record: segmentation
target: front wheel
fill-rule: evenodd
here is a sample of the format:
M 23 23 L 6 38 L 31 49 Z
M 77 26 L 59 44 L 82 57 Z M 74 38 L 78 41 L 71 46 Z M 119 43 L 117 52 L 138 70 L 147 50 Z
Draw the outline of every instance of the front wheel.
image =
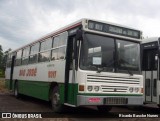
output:
M 52 108 L 54 112 L 62 112 L 63 108 L 63 106 L 60 102 L 60 96 L 58 88 L 58 86 L 54 87 L 54 88 L 51 95 L 51 102 Z
M 108 112 L 113 108 L 110 106 L 103 105 L 105 106 L 97 106 L 98 110 L 101 112 L 109 113 Z

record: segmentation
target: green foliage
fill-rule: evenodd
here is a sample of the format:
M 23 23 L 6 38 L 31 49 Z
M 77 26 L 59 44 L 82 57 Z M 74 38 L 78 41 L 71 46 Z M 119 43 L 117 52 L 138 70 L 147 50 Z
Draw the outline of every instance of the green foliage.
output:
M 0 77 L 4 77 L 5 73 L 6 64 L 7 60 L 7 57 L 8 53 L 12 50 L 10 49 L 9 49 L 3 53 L 3 50 L 1 44 L 0 46 Z
M 0 77 L 3 77 L 4 76 L 3 63 L 2 65 L 3 56 L 3 52 L 1 44 L 0 47 Z

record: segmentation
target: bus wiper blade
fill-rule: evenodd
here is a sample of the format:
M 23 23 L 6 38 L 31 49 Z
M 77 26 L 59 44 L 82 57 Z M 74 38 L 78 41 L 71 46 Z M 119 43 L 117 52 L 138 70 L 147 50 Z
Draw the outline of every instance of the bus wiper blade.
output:
M 127 71 L 130 75 L 131 76 L 133 76 L 133 74 L 128 68 Z
M 103 68 L 97 68 L 97 73 L 99 73 L 103 71 L 105 69 Z

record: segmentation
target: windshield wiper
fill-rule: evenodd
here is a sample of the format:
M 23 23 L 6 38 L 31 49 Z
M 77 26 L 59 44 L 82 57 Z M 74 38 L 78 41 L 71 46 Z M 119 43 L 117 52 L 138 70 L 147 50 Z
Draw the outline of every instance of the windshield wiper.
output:
M 130 64 L 128 62 L 122 59 L 121 59 L 117 62 L 120 63 L 120 62 L 123 63 Z M 130 76 L 133 76 L 133 74 L 126 66 L 126 69 Z
M 127 72 L 131 75 L 129 76 L 133 76 L 133 74 L 127 67 Z
M 103 71 L 105 69 L 103 68 L 99 68 L 98 66 L 97 71 L 97 73 L 99 73 Z

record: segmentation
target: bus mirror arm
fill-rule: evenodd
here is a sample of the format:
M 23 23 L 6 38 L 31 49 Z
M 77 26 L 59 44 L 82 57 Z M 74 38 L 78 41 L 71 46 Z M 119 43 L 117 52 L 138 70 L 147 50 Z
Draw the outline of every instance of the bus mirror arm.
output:
M 74 44 L 74 54 L 75 66 L 75 70 L 79 69 L 78 68 L 78 53 L 79 55 L 78 50 L 79 50 L 78 47 L 80 47 L 76 44 L 78 44 L 78 41 L 82 41 L 83 36 L 82 38 L 82 32 L 81 28 L 77 30 Z
M 160 59 L 160 47 L 158 47 L 158 53 L 157 55 Z
M 75 70 L 79 69 L 78 68 L 78 48 L 77 44 L 78 40 L 76 39 L 75 38 L 74 45 L 74 50 L 73 48 L 74 52 L 73 51 L 74 55 L 73 58 L 75 62 L 76 63 L 72 63 L 75 64 L 72 66 L 75 66 Z
M 158 56 L 160 59 L 160 46 L 158 46 Z M 160 45 L 160 38 L 158 38 L 158 45 Z
M 83 36 L 82 38 L 82 30 L 80 29 L 78 29 L 76 33 L 76 38 L 75 36 L 76 42 L 78 40 L 82 40 Z
M 76 65 L 72 65 L 75 66 L 75 70 L 79 69 L 78 68 L 78 51 L 77 42 L 79 41 L 75 40 L 74 45 L 74 55 L 73 60 L 74 58 L 75 63 L 72 63 Z

